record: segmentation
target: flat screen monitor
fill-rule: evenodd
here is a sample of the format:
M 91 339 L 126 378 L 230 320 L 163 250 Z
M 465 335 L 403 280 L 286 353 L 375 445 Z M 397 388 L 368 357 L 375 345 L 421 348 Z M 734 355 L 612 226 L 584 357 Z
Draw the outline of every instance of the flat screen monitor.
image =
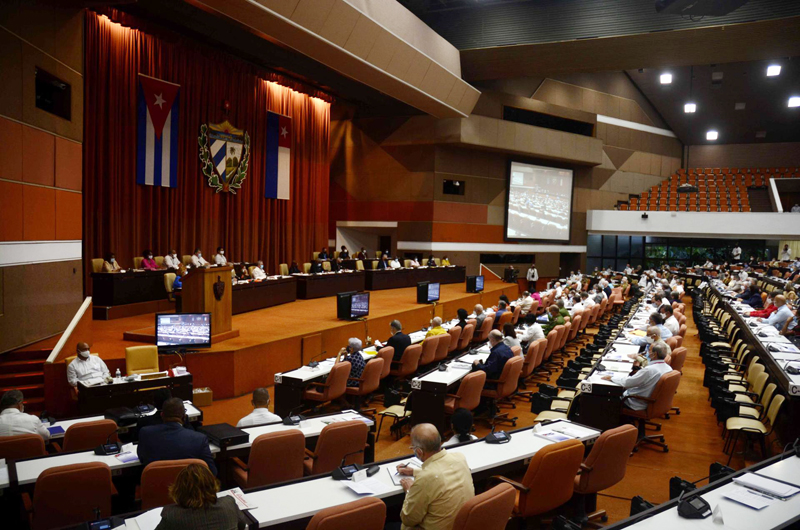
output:
M 210 313 L 180 313 L 178 314 L 156 314 L 156 344 L 160 350 L 170 350 L 186 348 L 192 349 L 197 348 L 211 348 L 211 322 Z
M 337 294 L 337 318 L 341 320 L 349 320 L 351 317 L 351 300 L 352 296 L 357 293 L 354 291 L 349 292 L 343 292 Z
M 475 293 L 482 292 L 484 288 L 484 275 L 478 275 L 476 276 L 469 276 L 466 278 L 467 292 L 471 293 Z
M 541 166 L 515 161 L 509 163 L 507 191 L 505 234 L 505 239 L 510 241 L 527 240 L 547 240 L 568 242 L 570 238 L 570 230 L 573 178 L 573 171 L 569 169 Z
M 368 316 L 369 312 L 370 292 L 360 292 L 352 295 L 351 299 L 350 318 L 354 319 Z
M 440 283 L 424 282 L 418 282 L 417 287 L 417 303 L 424 304 L 435 302 L 439 300 L 440 296 Z

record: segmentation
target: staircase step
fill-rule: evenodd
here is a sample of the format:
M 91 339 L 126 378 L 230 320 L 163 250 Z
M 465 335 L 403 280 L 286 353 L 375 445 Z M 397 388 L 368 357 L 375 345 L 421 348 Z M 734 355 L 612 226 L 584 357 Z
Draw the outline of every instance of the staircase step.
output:
M 44 382 L 44 376 L 42 372 L 20 372 L 18 373 L 0 374 L 0 387 L 13 387 L 15 388 L 22 385 L 43 384 Z
M 28 413 L 38 413 L 44 411 L 44 397 L 29 397 L 25 396 L 24 402 L 25 412 Z
M 42 384 L 37 385 L 27 385 L 11 387 L 6 387 L 0 388 L 0 395 L 1 395 L 10 390 L 14 390 L 15 389 L 21 391 L 26 401 L 29 397 L 33 398 L 40 397 L 44 397 L 44 385 Z
M 16 360 L 14 361 L 4 362 L 0 363 L 0 374 L 7 374 L 25 372 L 31 372 L 35 371 L 42 372 L 45 362 L 44 360 Z
M 46 349 L 48 350 L 19 350 L 6 353 L 0 356 L 0 362 L 9 361 L 34 360 L 38 360 L 45 361 L 53 350 Z

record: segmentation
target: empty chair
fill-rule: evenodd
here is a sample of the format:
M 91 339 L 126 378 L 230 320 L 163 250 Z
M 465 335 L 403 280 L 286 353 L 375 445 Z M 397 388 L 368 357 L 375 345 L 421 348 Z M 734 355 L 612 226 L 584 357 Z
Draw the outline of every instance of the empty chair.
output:
M 141 476 L 141 485 L 140 489 L 141 499 L 141 508 L 145 510 L 173 504 L 173 500 L 169 494 L 169 488 L 174 482 L 178 474 L 186 467 L 191 464 L 196 464 L 208 467 L 204 461 L 197 459 L 183 459 L 181 460 L 168 460 L 152 462 L 145 467 Z
M 493 323 L 493 327 L 502 330 L 505 324 L 512 321 L 513 317 L 513 312 L 507 310 L 500 316 L 497 324 L 495 326 Z
M 457 515 L 452 528 L 454 530 L 504 530 L 515 506 L 516 492 L 510 484 L 501 483 L 468 501 L 462 506 Z
M 624 425 L 603 432 L 595 442 L 590 453 L 580 466 L 581 470 L 580 474 L 575 477 L 574 493 L 578 495 L 580 516 L 584 520 L 587 495 L 596 497 L 597 493 L 619 483 L 625 476 L 628 459 L 637 441 L 637 429 L 631 425 Z M 604 523 L 607 519 L 605 510 L 600 510 L 589 514 L 586 518 L 590 524 L 597 519 L 601 519 Z M 595 505 L 596 501 L 590 504 Z
M 382 500 L 373 497 L 367 497 L 352 502 L 324 509 L 314 515 L 305 530 L 352 530 L 355 526 L 360 530 L 383 530 L 386 516 L 386 507 Z
M 316 446 L 313 452 L 306 449 L 306 458 L 304 462 L 304 475 L 315 475 L 329 472 L 341 465 L 354 463 L 363 464 L 364 460 L 364 449 L 367 443 L 368 427 L 364 422 L 356 420 L 328 424 L 322 430 L 318 438 Z
M 422 351 L 422 344 L 414 344 L 406 348 L 400 361 L 392 361 L 392 367 L 389 374 L 391 375 L 399 380 L 405 379 L 409 376 L 415 374 L 418 368 Z
M 312 382 L 303 394 L 304 400 L 316 402 L 320 405 L 337 399 L 344 395 L 347 387 L 347 382 L 351 368 L 351 363 L 346 361 L 334 364 L 324 383 Z
M 478 371 L 467 374 L 462 380 L 456 394 L 449 394 L 445 399 L 444 410 L 446 414 L 453 414 L 456 408 L 464 408 L 471 411 L 475 409 L 480 403 L 481 396 L 486 379 L 486 373 L 483 371 Z
M 740 433 L 744 433 L 748 438 L 752 436 L 757 437 L 760 444 L 763 458 L 767 458 L 767 447 L 765 440 L 772 434 L 775 429 L 776 419 L 786 398 L 781 393 L 773 397 L 763 421 L 754 418 L 740 417 L 735 417 L 729 418 L 726 422 L 726 428 L 728 435 L 724 450 L 730 450 L 730 455 L 726 465 L 729 465 L 735 450 L 739 437 Z
M 506 361 L 500 376 L 498 380 L 491 380 L 487 379 L 485 383 L 491 383 L 495 385 L 495 389 L 483 389 L 481 396 L 489 399 L 491 403 L 490 408 L 491 417 L 489 419 L 492 424 L 503 422 L 516 426 L 516 417 L 509 419 L 507 413 L 498 413 L 498 402 L 510 398 L 515 392 L 517 388 L 519 376 L 521 372 L 524 358 L 518 355 Z
M 378 351 L 375 358 L 380 358 L 384 360 L 383 370 L 382 370 L 380 378 L 382 380 L 386 378 L 390 373 L 392 361 L 394 356 L 394 347 L 389 346 L 385 346 Z
M 125 351 L 126 361 L 126 375 L 133 375 L 147 373 L 159 372 L 158 354 L 158 350 L 157 346 L 144 345 L 146 346 L 137 346 L 127 347 Z
M 493 329 L 494 317 L 490 315 L 485 317 L 483 322 L 479 330 L 475 334 L 473 338 L 473 342 L 483 342 L 489 339 L 488 338 L 489 332 Z
M 233 458 L 234 467 L 232 467 L 234 478 L 239 486 L 243 489 L 263 486 L 295 479 L 302 478 L 304 473 L 305 437 L 299 429 L 291 429 L 259 435 L 253 442 L 251 447 L 248 462 L 246 466 L 239 458 Z
M 71 425 L 66 431 L 63 440 L 63 452 L 82 451 L 92 449 L 108 442 L 114 442 L 118 441 L 117 434 L 117 424 L 112 420 L 99 420 Z M 58 444 L 53 445 L 60 450 Z
M 21 435 L 6 436 L 0 437 L 0 459 L 11 460 L 17 460 L 43 456 L 47 455 L 43 438 L 37 434 L 19 434 Z
M 458 341 L 458 350 L 465 350 L 469 345 L 473 338 L 474 330 L 475 329 L 474 324 L 470 323 L 463 328 L 460 337 Z
M 511 321 L 512 324 L 516 325 L 518 322 L 521 312 L 521 305 L 517 304 L 514 309 L 513 311 L 513 315 Z
M 96 520 L 98 515 L 102 518 L 111 516 L 111 497 L 114 490 L 109 466 L 100 462 L 84 463 L 52 467 L 44 470 L 37 479 L 32 504 L 27 493 L 22 495 L 31 517 L 31 530 L 42 530 L 74 525 L 89 521 Z
M 378 390 L 380 383 L 380 378 L 383 371 L 384 361 L 382 358 L 376 358 L 368 361 L 365 366 L 360 378 L 353 379 L 359 382 L 359 386 L 347 386 L 345 394 L 353 397 L 355 401 L 354 406 L 355 410 L 360 410 L 362 399 L 367 396 Z
M 463 329 L 459 326 L 453 326 L 449 331 L 450 338 L 449 345 L 447 352 L 448 355 L 455 351 L 459 348 L 459 343 Z
M 419 363 L 420 366 L 425 366 L 435 361 L 436 352 L 441 335 L 436 335 L 426 338 L 422 343 L 422 351 Z
M 509 484 L 517 490 L 518 494 L 513 515 L 519 517 L 531 517 L 540 515 L 555 509 L 569 501 L 572 496 L 575 482 L 575 477 L 583 460 L 584 448 L 583 444 L 575 439 L 547 445 L 534 454 L 521 483 L 515 482 L 499 475 L 491 478 Z
M 434 362 L 440 362 L 446 359 L 448 355 L 449 349 L 450 344 L 452 340 L 452 336 L 448 333 L 449 334 L 438 335 L 438 341 L 437 346 L 434 357 Z

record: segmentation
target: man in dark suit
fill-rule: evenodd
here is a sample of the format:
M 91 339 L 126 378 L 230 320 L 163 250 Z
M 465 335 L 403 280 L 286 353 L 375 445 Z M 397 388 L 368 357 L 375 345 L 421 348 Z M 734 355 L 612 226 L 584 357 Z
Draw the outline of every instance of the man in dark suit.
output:
M 498 304 L 498 309 L 495 314 L 493 326 L 494 330 L 499 328 L 500 317 L 507 311 L 508 311 L 506 302 L 501 300 Z
M 509 347 L 503 342 L 503 334 L 498 330 L 494 330 L 489 333 L 490 354 L 484 363 L 476 360 L 473 364 L 473 371 L 481 370 L 486 372 L 487 380 L 497 380 L 501 375 L 506 362 L 513 357 L 513 353 Z M 485 388 L 495 388 L 495 383 L 487 383 Z
M 217 475 L 217 469 L 210 451 L 208 439 L 204 434 L 184 428 L 185 409 L 183 401 L 179 398 L 170 398 L 164 402 L 161 416 L 164 424 L 145 427 L 139 432 L 138 457 L 143 467 L 155 461 L 196 458 L 205 461 L 213 474 Z
M 399 320 L 394 320 L 390 323 L 391 333 L 391 337 L 383 344 L 376 340 L 374 345 L 379 348 L 388 347 L 394 347 L 393 361 L 400 361 L 406 348 L 411 345 L 411 341 L 410 337 L 402 332 L 402 326 Z
M 333 272 L 337 272 L 344 269 L 343 262 L 342 258 L 340 257 L 330 261 L 330 265 L 332 273 Z
M 324 270 L 321 261 L 317 260 L 312 263 L 311 267 L 309 272 L 313 274 L 322 273 Z
M 380 270 L 385 270 L 390 268 L 388 260 L 388 256 L 384 254 L 380 260 L 377 265 L 377 269 Z

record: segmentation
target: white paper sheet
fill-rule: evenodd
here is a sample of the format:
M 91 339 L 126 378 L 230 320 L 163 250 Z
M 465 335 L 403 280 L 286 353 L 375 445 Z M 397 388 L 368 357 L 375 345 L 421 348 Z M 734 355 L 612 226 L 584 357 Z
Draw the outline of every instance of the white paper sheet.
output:
M 376 478 L 370 478 L 358 482 L 348 481 L 344 481 L 346 486 L 359 495 L 378 495 L 392 491 L 392 488 Z
M 737 488 L 725 493 L 724 497 L 754 509 L 761 510 L 776 501 L 776 499 L 769 498 L 766 496 L 743 487 L 741 488 Z

